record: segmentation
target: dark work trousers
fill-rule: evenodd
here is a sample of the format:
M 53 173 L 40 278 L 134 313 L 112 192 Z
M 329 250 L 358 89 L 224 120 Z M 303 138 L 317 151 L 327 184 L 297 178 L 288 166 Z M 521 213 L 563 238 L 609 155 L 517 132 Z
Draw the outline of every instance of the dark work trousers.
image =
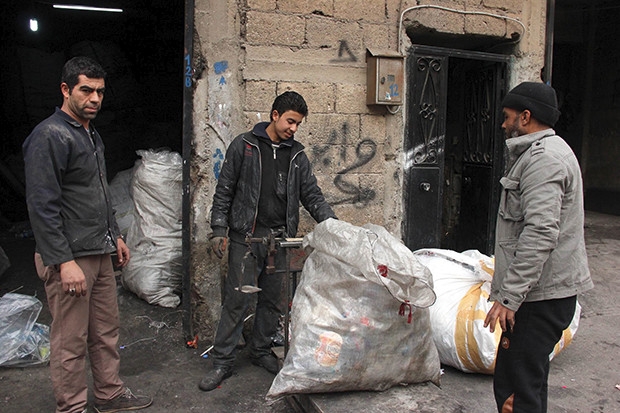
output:
M 515 314 L 515 323 L 513 332 L 508 331 L 503 333 L 498 348 L 494 377 L 494 392 L 499 413 L 543 413 L 547 411 L 547 384 L 549 372 L 549 356 L 574 316 L 576 305 L 576 295 L 572 297 L 534 302 L 524 302 Z
M 243 321 L 250 305 L 257 299 L 252 336 L 250 343 L 250 357 L 257 358 L 271 354 L 271 345 L 277 330 L 280 316 L 282 312 L 281 297 L 283 273 L 279 272 L 271 274 L 266 273 L 268 250 L 267 246 L 261 243 L 251 243 L 251 251 L 247 244 L 231 241 L 229 247 L 229 268 L 225 285 L 223 305 L 214 344 L 212 355 L 214 368 L 222 367 L 228 369 L 233 367 L 236 354 L 236 348 L 241 338 L 243 330 Z M 286 256 L 285 248 L 278 248 L 275 259 L 276 269 L 283 270 Z M 237 291 L 243 285 L 258 285 L 263 291 L 249 294 Z

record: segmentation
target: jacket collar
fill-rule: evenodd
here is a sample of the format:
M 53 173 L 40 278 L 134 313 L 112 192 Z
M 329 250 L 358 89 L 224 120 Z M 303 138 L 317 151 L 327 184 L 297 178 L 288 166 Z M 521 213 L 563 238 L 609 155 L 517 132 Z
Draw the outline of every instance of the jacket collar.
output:
M 267 126 L 269 126 L 270 122 L 260 122 L 255 125 L 252 130 L 252 133 L 260 139 L 266 140 L 271 144 L 272 142 L 266 130 Z M 279 143 L 279 145 L 293 147 L 294 137 L 293 135 L 290 139 L 284 140 Z
M 57 107 L 55 109 L 55 114 L 60 117 L 68 123 L 77 128 L 83 127 L 82 126 L 82 125 L 68 114 L 60 109 L 61 108 Z
M 65 121 L 76 128 L 83 128 L 83 125 L 76 120 L 68 114 L 58 107 L 56 107 L 55 110 L 55 114 L 60 117 Z M 95 129 L 92 122 L 90 122 L 89 126 L 89 130 L 94 133 Z M 84 130 L 86 130 L 85 127 Z
M 531 146 L 535 142 L 541 139 L 549 136 L 553 136 L 556 134 L 554 130 L 550 128 L 547 129 L 524 135 L 512 138 L 506 139 L 505 143 L 507 151 L 507 166 L 506 170 L 509 170 L 510 168 L 523 152 Z

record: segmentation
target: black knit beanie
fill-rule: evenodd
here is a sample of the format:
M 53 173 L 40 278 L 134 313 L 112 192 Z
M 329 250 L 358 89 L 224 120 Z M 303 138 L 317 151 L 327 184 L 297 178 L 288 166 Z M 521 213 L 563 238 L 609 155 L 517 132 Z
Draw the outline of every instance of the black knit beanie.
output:
M 507 95 L 502 102 L 502 107 L 511 108 L 520 111 L 527 109 L 531 112 L 532 117 L 549 126 L 553 127 L 557 121 L 560 115 L 558 108 L 557 99 L 555 91 L 552 87 L 543 83 L 535 82 L 524 82 L 513 88 Z

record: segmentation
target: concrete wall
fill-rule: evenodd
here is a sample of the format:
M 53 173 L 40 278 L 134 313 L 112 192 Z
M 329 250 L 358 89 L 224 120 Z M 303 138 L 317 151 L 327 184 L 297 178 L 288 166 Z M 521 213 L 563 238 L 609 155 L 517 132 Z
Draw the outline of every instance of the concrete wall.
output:
M 545 0 L 535 0 L 523 3 L 519 0 L 441 0 L 437 2 L 390 0 L 248 0 L 244 2 L 217 0 L 197 0 L 195 20 L 195 63 L 197 81 L 194 102 L 195 137 L 192 164 L 192 260 L 194 327 L 207 342 L 211 340 L 219 314 L 221 277 L 225 269 L 208 250 L 209 216 L 214 188 L 226 147 L 236 135 L 248 129 L 258 121 L 269 120 L 269 110 L 274 97 L 289 89 L 303 94 L 311 111 L 295 137 L 306 146 L 321 187 L 340 219 L 359 225 L 370 222 L 382 225 L 400 237 L 403 212 L 402 199 L 404 109 L 392 114 L 383 107 L 366 106 L 366 49 L 404 52 L 410 43 L 404 31 L 411 25 L 457 35 L 489 35 L 508 38 L 521 27 L 515 23 L 484 15 L 463 14 L 435 8 L 415 9 L 404 13 L 401 33 L 399 37 L 399 23 L 402 11 L 412 6 L 432 4 L 455 9 L 504 15 L 521 21 L 527 30 L 515 48 L 511 74 L 512 83 L 527 79 L 538 79 L 543 64 L 545 31 Z M 299 236 L 312 230 L 314 223 L 305 213 Z

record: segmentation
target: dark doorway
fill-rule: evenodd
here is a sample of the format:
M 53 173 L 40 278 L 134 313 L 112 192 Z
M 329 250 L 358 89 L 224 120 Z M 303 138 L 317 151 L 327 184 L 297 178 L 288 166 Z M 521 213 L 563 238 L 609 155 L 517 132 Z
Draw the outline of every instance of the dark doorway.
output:
M 584 180 L 585 198 L 585 209 L 620 216 L 620 169 L 617 165 L 620 154 L 620 122 L 620 75 L 617 69 L 620 58 L 620 46 L 617 39 L 620 34 L 620 3 L 616 0 L 557 0 L 555 6 L 554 35 L 551 84 L 557 92 L 561 115 L 554 129 L 571 147 L 579 159 Z
M 62 102 L 59 85 L 61 68 L 66 60 L 77 55 L 87 55 L 99 61 L 108 73 L 107 88 L 102 110 L 94 123 L 104 139 L 109 181 L 118 172 L 132 167 L 137 157 L 135 150 L 164 147 L 181 153 L 182 137 L 184 0 L 136 0 L 125 2 L 86 0 L 53 2 L 60 4 L 81 4 L 91 6 L 123 8 L 123 13 L 55 9 L 52 2 L 32 0 L 4 0 L 2 7 L 0 48 L 3 56 L 0 72 L 2 88 L 1 127 L 3 132 L 0 156 L 0 194 L 3 198 L 0 217 L 4 226 L 27 219 L 23 190 L 23 166 L 21 156 L 21 145 L 34 126 L 52 113 Z M 38 32 L 31 31 L 28 24 L 31 17 L 38 21 Z
M 487 255 L 493 251 L 495 217 L 498 198 L 499 180 L 502 169 L 503 139 L 500 127 L 498 105 L 506 89 L 507 56 L 423 46 L 412 48 L 408 61 L 408 107 L 405 146 L 407 157 L 405 176 L 405 243 L 412 250 L 423 248 L 442 248 L 460 251 L 474 248 Z

